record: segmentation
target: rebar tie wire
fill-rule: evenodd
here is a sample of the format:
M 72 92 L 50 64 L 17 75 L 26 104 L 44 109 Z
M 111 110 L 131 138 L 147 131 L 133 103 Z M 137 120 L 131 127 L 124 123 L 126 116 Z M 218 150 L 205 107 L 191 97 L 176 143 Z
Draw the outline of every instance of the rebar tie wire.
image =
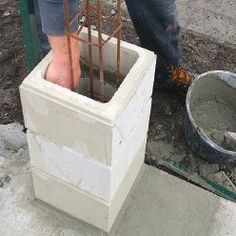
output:
M 64 0 L 64 15 L 66 27 L 65 29 L 65 33 L 67 37 L 68 54 L 70 66 L 71 89 L 74 89 L 74 81 L 73 64 L 72 55 L 71 40 L 72 38 L 88 45 L 88 62 L 89 68 L 90 90 L 90 97 L 94 99 L 94 89 L 93 82 L 94 78 L 93 57 L 93 47 L 97 47 L 99 52 L 99 96 L 100 102 L 105 102 L 104 79 L 104 52 L 103 47 L 112 37 L 116 36 L 117 40 L 116 59 L 116 89 L 118 89 L 120 85 L 121 81 L 120 70 L 120 51 L 121 33 L 121 29 L 123 24 L 121 18 L 121 1 L 119 0 L 116 1 L 116 16 L 107 15 L 103 17 L 103 7 L 102 0 L 85 0 L 84 6 L 80 8 L 76 15 L 70 20 L 69 13 L 69 0 Z M 110 20 L 111 23 L 115 25 L 114 30 L 104 41 L 102 33 L 102 20 L 106 18 Z M 98 38 L 97 42 L 93 42 L 92 38 L 91 27 L 93 20 L 96 21 L 97 25 Z M 74 22 L 78 21 L 81 16 L 85 16 L 85 20 L 81 23 L 77 31 L 72 33 L 70 27 Z M 81 39 L 80 34 L 85 25 L 87 25 L 87 30 L 88 32 L 87 39 Z M 92 18 L 95 13 L 95 20 Z

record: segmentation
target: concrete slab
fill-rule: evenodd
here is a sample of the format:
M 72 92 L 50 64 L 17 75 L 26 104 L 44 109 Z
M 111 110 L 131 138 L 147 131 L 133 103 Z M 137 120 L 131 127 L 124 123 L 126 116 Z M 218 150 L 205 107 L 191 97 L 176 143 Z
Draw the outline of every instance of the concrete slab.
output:
M 236 235 L 236 230 L 235 226 L 236 220 L 236 204 L 229 202 L 214 195 L 204 190 L 183 181 L 153 167 L 147 166 L 142 179 L 132 193 L 132 200 L 126 212 L 123 217 L 119 227 L 116 232 L 116 235 L 127 235 L 131 236 L 138 235 L 142 235 L 187 236 L 199 236 L 197 235 L 205 236 Z
M 226 43 L 226 42 L 234 44 L 236 43 L 236 1 L 232 1 L 212 0 L 179 0 L 178 8 L 181 27 L 185 29 L 189 29 L 197 32 L 214 38 L 220 42 Z
M 156 235 L 171 236 L 199 236 L 232 236 L 236 235 L 236 204 L 225 200 L 198 187 L 192 185 L 153 167 L 145 166 L 144 171 L 142 176 L 136 184 L 125 205 L 126 209 L 122 211 L 109 235 L 120 236 L 141 236 L 145 235 L 150 236 Z M 17 235 L 21 236 L 41 235 L 45 236 L 49 235 L 92 236 L 98 236 L 108 235 L 106 233 L 67 215 L 39 201 L 35 201 L 27 148 L 26 145 L 17 151 L 13 150 L 9 150 L 0 157 L 0 175 L 7 178 L 1 178 L 6 180 L 0 188 L 0 235 L 8 236 Z
M 27 143 L 27 139 L 25 133 L 23 132 L 23 128 L 20 124 L 16 123 L 11 123 L 13 124 L 4 125 L 0 125 L 0 129 L 1 139 L 4 139 L 4 143 L 6 144 L 6 148 L 8 149 L 17 150 L 26 145 Z M 1 156 L 1 152 L 0 150 L 0 154 Z

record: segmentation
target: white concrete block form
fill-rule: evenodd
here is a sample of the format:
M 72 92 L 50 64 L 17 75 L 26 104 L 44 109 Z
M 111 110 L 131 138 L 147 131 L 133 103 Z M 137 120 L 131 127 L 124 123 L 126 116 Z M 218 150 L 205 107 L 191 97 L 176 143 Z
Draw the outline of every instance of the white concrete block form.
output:
M 144 164 L 144 158 L 146 147 L 146 142 L 142 144 L 142 145 L 138 151 L 117 192 L 115 196 L 111 202 L 107 202 L 98 198 L 94 197 L 86 192 L 79 189 L 62 180 L 57 178 L 34 167 L 32 167 L 32 171 L 33 181 L 35 193 L 36 198 L 41 200 L 73 216 L 91 224 L 107 232 L 109 232 L 125 200 L 132 187 L 137 176 L 141 169 Z
M 151 52 L 122 41 L 121 46 L 121 72 L 125 79 L 118 90 L 111 97 L 111 90 L 109 86 L 105 87 L 105 94 L 111 98 L 108 103 L 100 103 L 79 93 L 73 92 L 49 82 L 44 79 L 44 75 L 51 58 L 51 54 L 45 57 L 41 62 L 23 82 L 20 89 L 25 124 L 28 129 L 28 141 L 34 180 L 34 186 L 36 197 L 64 211 L 104 230 L 108 231 L 112 225 L 142 165 L 144 159 L 145 149 L 151 106 L 151 98 L 154 76 L 156 56 Z M 106 44 L 104 51 L 104 64 L 106 70 L 115 71 L 116 59 L 114 58 L 117 40 L 113 39 Z M 81 45 L 81 56 L 86 62 L 87 58 L 87 45 Z M 94 48 L 94 63 L 98 66 L 98 51 Z M 81 84 L 81 92 L 87 81 L 82 79 Z M 63 192 L 73 192 L 70 202 L 69 194 Z M 131 180 L 125 178 L 129 175 L 133 175 Z M 98 36 L 93 32 L 93 41 Z M 60 199 L 53 199 L 53 196 L 60 196 Z M 90 200 L 97 203 L 90 206 Z M 82 36 L 86 37 L 86 33 L 82 32 Z M 84 209 L 87 203 L 88 210 Z M 96 213 L 101 214 L 101 219 Z M 105 206 L 106 211 L 102 210 Z M 131 168 L 133 164 L 135 168 Z

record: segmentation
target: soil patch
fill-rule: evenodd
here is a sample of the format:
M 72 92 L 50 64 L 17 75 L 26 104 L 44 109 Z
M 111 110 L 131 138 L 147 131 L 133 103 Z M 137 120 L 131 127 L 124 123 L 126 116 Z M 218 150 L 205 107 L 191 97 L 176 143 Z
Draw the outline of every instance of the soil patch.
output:
M 16 121 L 22 122 L 22 114 L 20 102 L 19 97 L 19 93 L 18 88 L 21 83 L 23 79 L 27 74 L 26 60 L 23 41 L 21 30 L 20 18 L 19 13 L 18 5 L 18 1 L 14 0 L 1 0 L 0 3 L 0 109 L 0 123 L 5 124 Z

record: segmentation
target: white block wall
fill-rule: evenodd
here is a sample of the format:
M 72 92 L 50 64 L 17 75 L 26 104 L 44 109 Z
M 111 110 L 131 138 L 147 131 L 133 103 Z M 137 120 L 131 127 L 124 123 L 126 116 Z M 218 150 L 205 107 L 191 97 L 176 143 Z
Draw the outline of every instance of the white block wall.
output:
M 138 47 L 122 42 L 121 47 L 121 61 L 123 61 L 121 72 L 126 75 L 125 79 L 119 89 L 108 103 L 103 104 L 44 80 L 43 76 L 52 55 L 47 56 L 24 81 L 20 88 L 25 123 L 28 130 L 28 140 L 32 166 L 36 172 L 63 182 L 72 188 L 84 193 L 91 197 L 105 202 L 109 205 L 117 196 L 122 189 L 122 185 L 132 165 L 137 157 L 143 161 L 144 157 L 144 151 L 141 157 L 138 152 L 146 141 L 151 107 L 151 97 L 155 66 L 155 57 L 153 53 Z M 114 65 L 111 52 L 117 40 L 113 40 L 106 45 L 105 68 L 114 69 Z M 81 55 L 85 57 L 87 47 L 82 47 Z M 135 170 L 134 176 L 137 175 L 141 166 Z M 130 63 L 123 63 L 126 59 Z M 39 196 L 41 194 L 36 190 Z
M 86 192 L 107 202 L 110 202 L 113 198 L 120 185 L 138 150 L 142 144 L 146 139 L 151 103 L 150 98 L 149 101 L 146 105 L 139 118 L 137 126 L 132 130 L 131 130 L 129 135 L 119 146 L 119 151 L 112 166 L 108 166 L 96 161 L 84 157 L 83 154 L 68 147 L 63 145 L 60 145 L 44 137 L 28 131 L 27 136 L 30 150 L 31 162 L 32 166 L 42 171 L 67 182 L 76 187 L 77 187 Z M 117 132 L 117 128 L 113 128 L 114 134 L 119 138 L 120 133 Z M 137 137 L 141 137 L 138 140 Z
M 51 205 L 59 209 L 64 211 L 69 214 L 93 225 L 107 232 L 109 232 L 135 180 L 139 171 L 141 176 L 143 174 L 140 170 L 143 165 L 143 159 L 145 152 L 146 146 L 146 142 L 144 142 L 141 147 L 138 151 L 136 156 L 132 164 L 126 174 L 125 179 L 120 186 L 113 200 L 109 204 L 104 201 L 94 197 L 79 189 L 74 187 L 66 182 L 59 179 L 33 167 L 32 166 L 33 185 L 34 183 L 35 194 L 36 198 L 46 202 Z

